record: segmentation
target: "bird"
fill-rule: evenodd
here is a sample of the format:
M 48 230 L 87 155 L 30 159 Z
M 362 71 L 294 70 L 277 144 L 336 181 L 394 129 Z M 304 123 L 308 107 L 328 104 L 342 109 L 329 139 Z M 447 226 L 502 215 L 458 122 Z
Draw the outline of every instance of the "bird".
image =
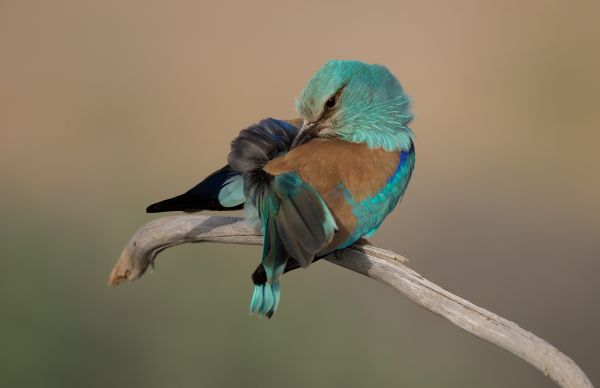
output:
M 251 277 L 254 287 L 249 309 L 251 314 L 271 318 L 279 306 L 281 290 L 280 279 L 284 273 L 299 268 L 305 268 L 321 258 L 351 245 L 360 239 L 372 236 L 404 195 L 412 175 L 415 164 L 414 134 L 408 125 L 413 119 L 410 99 L 397 79 L 385 66 L 353 60 L 332 60 L 323 65 L 310 79 L 294 104 L 299 118 L 290 120 L 267 118 L 242 130 L 232 142 L 226 165 L 183 194 L 149 205 L 145 211 L 149 213 L 173 211 L 195 212 L 205 210 L 227 211 L 243 209 L 246 221 L 263 231 L 263 247 L 261 261 Z

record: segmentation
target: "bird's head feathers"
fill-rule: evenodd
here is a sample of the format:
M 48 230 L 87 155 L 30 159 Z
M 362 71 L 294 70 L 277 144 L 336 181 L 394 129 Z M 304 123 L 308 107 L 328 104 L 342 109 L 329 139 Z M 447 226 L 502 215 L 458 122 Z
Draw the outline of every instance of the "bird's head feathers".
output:
M 335 60 L 327 63 L 312 77 L 296 102 L 296 108 L 304 123 L 295 143 L 299 144 L 313 137 L 336 138 L 357 143 L 366 143 L 372 148 L 383 148 L 390 151 L 409 148 L 414 134 L 407 125 L 412 119 L 410 108 L 410 100 L 395 77 L 384 66 L 348 60 Z

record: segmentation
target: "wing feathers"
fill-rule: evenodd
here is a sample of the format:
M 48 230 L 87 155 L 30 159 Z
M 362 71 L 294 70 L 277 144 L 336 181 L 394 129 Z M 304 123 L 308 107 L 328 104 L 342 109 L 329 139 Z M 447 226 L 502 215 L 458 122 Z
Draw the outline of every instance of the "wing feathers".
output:
M 241 186 L 237 182 L 242 179 L 242 175 L 228 165 L 216 171 L 184 194 L 155 203 L 147 207 L 146 212 L 153 213 L 172 211 L 177 211 L 194 212 L 204 210 L 230 210 L 241 209 L 245 200 L 243 193 L 243 182 Z M 228 189 L 226 193 L 222 196 L 220 191 L 224 188 Z M 219 201 L 221 197 L 227 200 L 223 203 Z M 241 188 L 241 191 L 233 192 Z
M 275 177 L 273 188 L 280 201 L 280 207 L 275 218 L 278 233 L 290 256 L 297 260 L 303 267 L 307 267 L 313 260 L 316 254 L 320 252 L 331 242 L 336 229 L 336 225 L 332 215 L 321 197 L 312 187 L 300 179 L 298 175 L 293 173 L 279 175 Z

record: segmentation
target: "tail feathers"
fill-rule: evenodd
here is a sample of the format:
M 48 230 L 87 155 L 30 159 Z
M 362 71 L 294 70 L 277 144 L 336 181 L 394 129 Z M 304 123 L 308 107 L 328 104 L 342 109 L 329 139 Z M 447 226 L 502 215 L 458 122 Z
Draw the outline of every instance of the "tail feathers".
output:
M 264 212 L 263 215 L 265 216 L 263 254 L 261 263 L 252 276 L 255 287 L 250 306 L 250 314 L 257 313 L 259 317 L 266 316 L 269 318 L 273 315 L 279 303 L 280 297 L 280 291 L 279 278 L 284 272 L 288 262 L 289 257 L 281 241 L 278 237 L 274 218 L 268 218 Z M 266 213 L 277 210 L 277 209 L 267 206 Z M 266 196 L 268 199 L 272 196 Z
M 260 317 L 264 316 L 271 318 L 278 306 L 280 299 L 280 286 L 278 280 L 272 283 L 266 283 L 254 286 L 254 291 L 250 305 L 250 314 L 256 313 Z
M 257 208 L 263 223 L 264 233 L 263 253 L 260 267 L 252 276 L 255 286 L 250 306 L 250 313 L 256 313 L 260 316 L 271 317 L 277 308 L 280 296 L 279 279 L 287 267 L 290 257 L 294 259 L 292 263 L 306 268 L 315 259 L 315 255 L 320 252 L 330 243 L 337 228 L 335 221 L 326 204 L 316 190 L 306 183 L 295 173 L 285 173 L 262 181 L 249 188 L 249 198 Z
M 179 211 L 192 212 L 204 210 L 231 210 L 242 209 L 245 198 L 243 191 L 243 178 L 241 174 L 227 165 L 209 176 L 200 183 L 185 193 L 172 198 L 155 203 L 147 207 L 146 212 L 151 213 L 174 211 Z

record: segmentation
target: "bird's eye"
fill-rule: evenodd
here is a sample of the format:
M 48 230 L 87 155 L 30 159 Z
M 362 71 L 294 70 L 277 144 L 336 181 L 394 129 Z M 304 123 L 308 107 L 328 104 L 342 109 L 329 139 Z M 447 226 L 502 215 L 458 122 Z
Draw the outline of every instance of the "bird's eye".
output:
M 331 96 L 325 103 L 325 108 L 327 109 L 331 109 L 335 107 L 336 103 L 336 96 Z

